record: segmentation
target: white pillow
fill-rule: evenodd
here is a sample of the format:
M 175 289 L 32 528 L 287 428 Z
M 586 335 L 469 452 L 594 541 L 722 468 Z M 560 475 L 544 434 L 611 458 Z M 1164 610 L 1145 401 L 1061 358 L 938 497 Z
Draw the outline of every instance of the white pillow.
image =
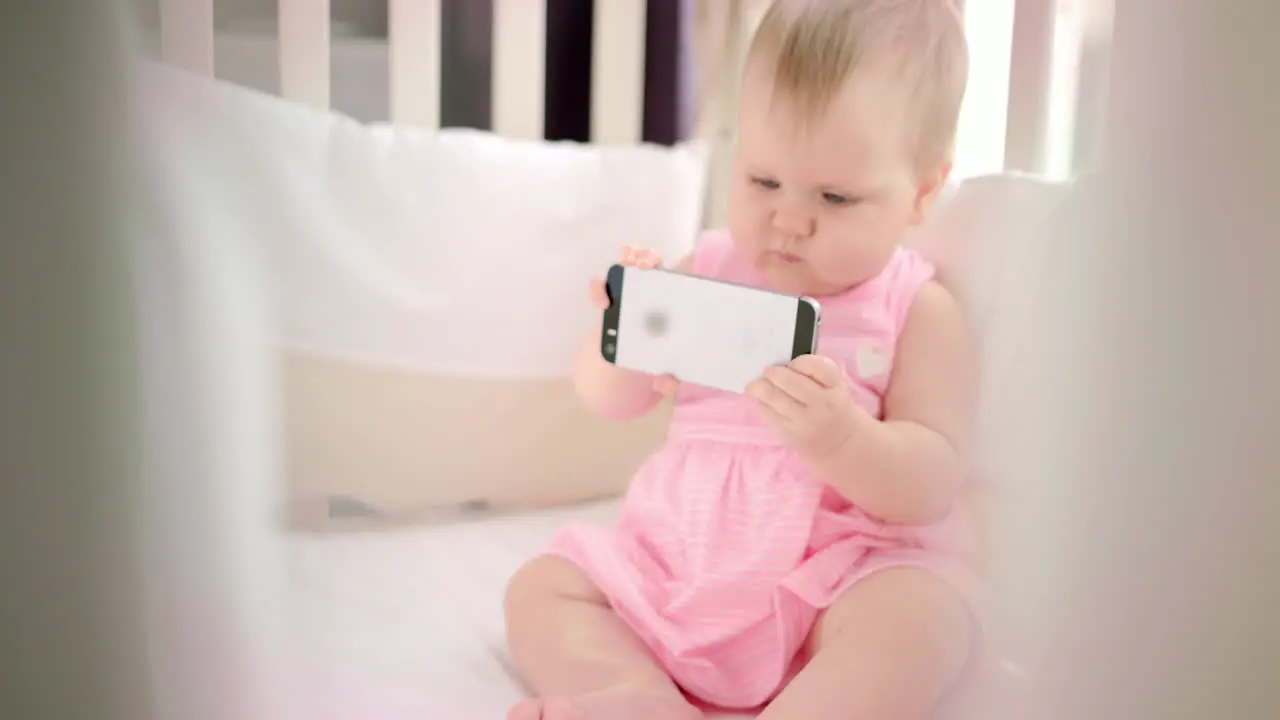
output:
M 909 242 L 938 265 L 939 280 L 959 296 L 982 340 L 984 358 L 990 368 L 1002 367 L 1007 358 L 1013 318 L 1025 304 L 1019 299 L 1032 290 L 1045 270 L 1042 253 L 1044 245 L 1035 237 L 1069 192 L 1070 184 L 1014 173 L 975 176 L 947 189 L 926 223 Z
M 623 244 L 656 246 L 672 259 L 690 251 L 700 225 L 707 155 L 703 146 L 595 146 L 510 140 L 470 129 L 431 131 L 364 124 L 148 63 L 140 67 L 142 107 L 165 163 L 202 163 L 224 192 L 235 193 L 272 274 L 281 344 L 289 483 L 294 499 L 326 516 L 334 498 L 377 518 L 399 517 L 465 503 L 549 505 L 617 493 L 665 430 L 665 413 L 622 426 L 597 422 L 580 409 L 568 380 L 572 355 L 583 333 L 598 320 L 586 301 L 587 279 L 603 272 Z
M 1025 391 L 1026 368 L 1017 368 L 1019 343 L 1029 330 L 1028 308 L 1035 306 L 1037 289 L 1048 279 L 1051 241 L 1045 227 L 1067 198 L 1071 185 L 1018 174 L 1002 174 L 969 178 L 950 190 L 940 202 L 930 220 L 910 242 L 938 264 L 940 281 L 956 293 L 965 307 L 978 338 L 981 361 L 982 401 L 976 430 L 975 479 L 969 494 L 982 524 L 1003 506 L 1009 510 L 999 517 L 1017 513 L 1017 487 L 1036 479 L 1015 476 L 1003 459 L 1006 448 L 1022 430 L 1022 419 L 1010 413 L 1014 394 Z

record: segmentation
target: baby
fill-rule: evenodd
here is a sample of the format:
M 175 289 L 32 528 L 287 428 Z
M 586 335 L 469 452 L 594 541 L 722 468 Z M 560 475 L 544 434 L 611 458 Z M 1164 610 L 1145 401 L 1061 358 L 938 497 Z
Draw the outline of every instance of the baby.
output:
M 921 222 L 948 175 L 952 142 L 967 75 L 967 54 L 960 17 L 950 0 L 778 0 L 768 10 L 751 44 L 745 71 L 728 232 L 709 232 L 676 267 L 684 272 L 816 297 L 822 309 L 819 353 L 767 370 L 742 396 L 621 370 L 600 358 L 598 329 L 585 338 L 576 361 L 575 384 L 584 402 L 605 419 L 624 420 L 648 411 L 671 393 L 677 401 L 668 439 L 635 474 L 617 528 L 567 527 L 511 580 L 506 599 L 509 646 L 535 698 L 513 707 L 509 720 L 694 720 L 704 708 L 759 709 L 766 720 L 897 720 L 926 717 L 960 678 L 978 641 L 977 582 L 958 547 L 969 428 L 976 403 L 976 363 L 965 317 L 924 258 L 902 245 L 907 229 Z M 646 268 L 661 263 L 652 251 L 627 250 L 622 261 Z M 608 305 L 601 280 L 590 289 L 596 307 Z

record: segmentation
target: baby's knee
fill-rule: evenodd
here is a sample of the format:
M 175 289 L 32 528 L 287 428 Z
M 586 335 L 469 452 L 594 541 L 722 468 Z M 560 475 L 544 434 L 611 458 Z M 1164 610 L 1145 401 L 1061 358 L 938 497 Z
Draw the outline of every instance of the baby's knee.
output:
M 914 567 L 906 566 L 882 570 L 847 590 L 834 604 L 819 616 L 808 639 L 808 650 L 814 654 L 825 645 L 842 643 L 899 645 L 908 639 L 912 653 L 958 659 L 967 655 L 973 638 L 974 620 L 969 603 L 952 585 L 930 571 Z
M 572 600 L 588 602 L 603 602 L 603 595 L 586 574 L 578 566 L 564 558 L 553 555 L 541 555 L 527 562 L 519 568 L 508 582 L 504 598 L 504 606 L 508 622 L 515 615 L 531 612 L 537 613 L 545 603 Z

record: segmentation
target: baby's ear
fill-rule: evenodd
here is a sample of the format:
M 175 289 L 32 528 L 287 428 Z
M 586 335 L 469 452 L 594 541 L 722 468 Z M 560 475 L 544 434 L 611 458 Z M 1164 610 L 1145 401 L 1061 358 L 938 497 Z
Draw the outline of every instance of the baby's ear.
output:
M 911 219 L 911 224 L 917 226 L 923 224 L 936 200 L 945 187 L 952 169 L 952 162 L 948 160 L 937 166 L 934 170 L 924 173 L 921 177 L 919 182 Z

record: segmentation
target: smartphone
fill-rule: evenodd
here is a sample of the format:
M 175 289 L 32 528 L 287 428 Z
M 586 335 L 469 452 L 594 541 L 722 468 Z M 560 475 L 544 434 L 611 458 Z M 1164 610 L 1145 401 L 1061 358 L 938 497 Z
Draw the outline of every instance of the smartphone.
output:
M 813 298 L 764 290 L 663 269 L 640 269 L 614 264 L 606 275 L 606 288 L 610 302 L 602 317 L 601 352 L 604 359 L 620 367 L 656 375 L 671 374 L 680 381 L 740 394 L 771 365 L 784 365 L 799 356 L 816 352 L 821 305 Z

